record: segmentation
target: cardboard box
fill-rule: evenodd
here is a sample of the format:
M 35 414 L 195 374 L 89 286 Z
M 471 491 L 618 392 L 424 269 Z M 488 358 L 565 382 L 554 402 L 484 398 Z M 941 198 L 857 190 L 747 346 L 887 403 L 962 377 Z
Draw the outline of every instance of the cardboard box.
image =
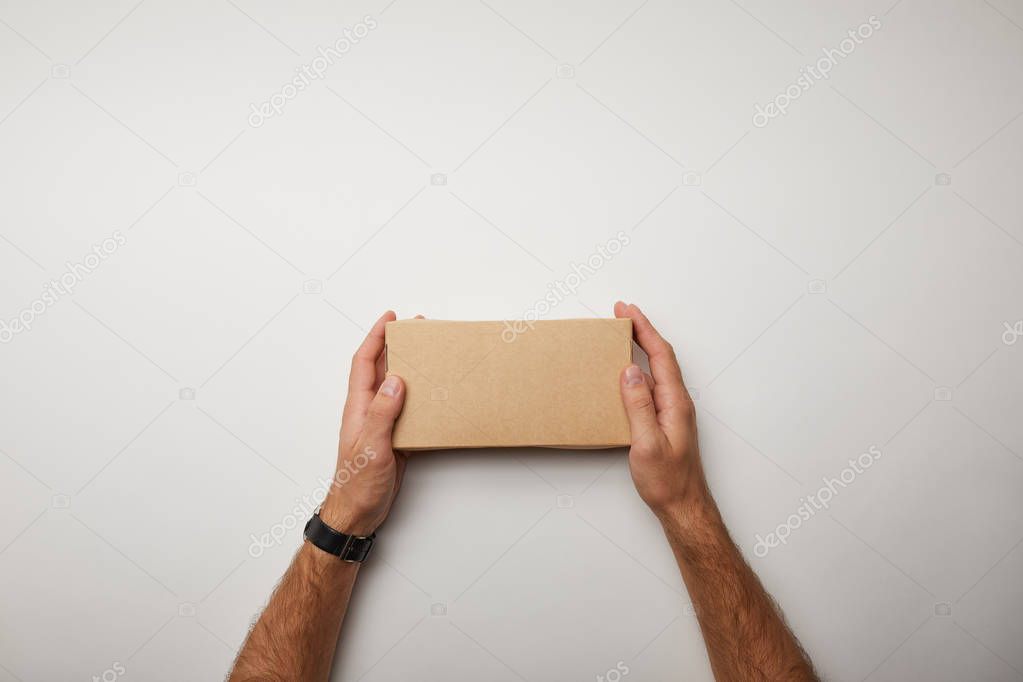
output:
M 632 360 L 632 322 L 626 319 L 579 319 L 530 322 L 469 322 L 426 320 L 403 320 L 386 324 L 386 370 L 403 378 L 407 388 L 405 407 L 394 428 L 393 447 L 408 450 L 451 448 L 534 446 L 565 448 L 605 448 L 629 445 L 630 430 L 620 395 L 619 374 Z

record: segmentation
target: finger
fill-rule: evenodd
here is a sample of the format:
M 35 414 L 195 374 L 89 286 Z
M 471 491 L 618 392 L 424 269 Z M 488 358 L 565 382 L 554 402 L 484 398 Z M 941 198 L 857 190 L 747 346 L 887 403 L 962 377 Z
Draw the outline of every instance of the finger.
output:
M 656 383 L 676 383 L 682 386 L 682 375 L 673 348 L 659 333 L 646 316 L 635 304 L 625 304 L 619 301 L 615 306 L 616 317 L 632 319 L 634 333 L 637 342 L 648 356 L 651 371 Z
M 375 382 L 373 386 L 374 393 L 380 386 L 386 375 L 387 364 L 386 361 L 386 353 L 381 353 L 376 362 L 376 375 Z M 414 319 L 426 319 L 421 315 L 416 315 Z
M 367 336 L 354 355 L 352 361 L 348 387 L 348 397 L 344 411 L 346 420 L 360 421 L 371 401 L 379 384 L 377 373 L 377 363 L 382 360 L 382 355 L 385 343 L 385 326 L 387 322 L 395 320 L 397 315 L 392 311 L 386 311 L 375 323 Z
M 390 375 L 383 382 L 369 405 L 359 439 L 368 444 L 373 444 L 380 448 L 391 448 L 391 436 L 394 423 L 401 411 L 405 396 L 404 384 L 401 378 L 396 375 Z
M 660 433 L 652 392 L 647 384 L 642 371 L 637 365 L 633 364 L 624 369 L 620 377 L 620 385 L 623 401 L 630 426 L 632 444 L 635 445 Z
M 652 389 L 658 421 L 670 442 L 675 443 L 684 434 L 687 415 L 691 412 L 691 402 L 684 386 L 680 368 L 671 345 L 660 335 L 649 320 L 635 304 L 629 305 L 619 302 L 615 306 L 615 315 L 621 317 L 626 317 L 632 320 L 636 340 L 648 356 L 654 384 Z
M 375 371 L 376 362 L 384 349 L 385 341 L 385 323 L 396 320 L 396 314 L 392 311 L 386 311 L 375 323 L 353 357 L 349 383 L 350 394 L 353 391 L 373 391 L 376 376 Z

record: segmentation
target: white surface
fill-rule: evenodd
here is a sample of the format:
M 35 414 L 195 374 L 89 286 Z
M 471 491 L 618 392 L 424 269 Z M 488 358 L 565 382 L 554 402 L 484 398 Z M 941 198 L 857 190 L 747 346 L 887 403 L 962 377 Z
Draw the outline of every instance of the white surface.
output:
M 456 320 L 519 317 L 620 229 L 632 242 L 547 317 L 607 315 L 615 298 L 641 303 L 678 349 L 697 403 L 707 472 L 731 529 L 824 675 L 831 680 L 1023 679 L 1023 503 L 1023 343 L 1003 344 L 1004 324 L 1023 319 L 1023 5 L 1013 0 L 841 2 L 509 2 L 306 2 L 130 0 L 90 3 L 0 2 L 0 318 L 8 322 L 40 295 L 43 285 L 117 230 L 127 242 L 0 350 L 0 605 L 0 680 L 90 679 L 123 665 L 123 679 L 219 679 L 300 539 L 298 529 L 257 558 L 248 547 L 330 474 L 349 356 L 382 309 Z M 423 453 L 411 463 L 402 496 L 360 581 L 340 649 L 335 680 L 588 680 L 624 664 L 630 680 L 711 679 L 698 627 L 659 529 L 632 489 L 623 452 L 506 452 Z M 326 44 L 370 13 L 379 27 L 261 128 L 248 126 L 249 106 L 269 98 Z M 756 535 L 770 533 L 828 478 L 873 445 L 881 459 L 763 559 L 753 555 Z M 752 125 L 753 106 L 766 103 L 873 14 L 882 27 L 766 127 Z M 303 293 L 305 280 L 323 280 L 322 293 Z

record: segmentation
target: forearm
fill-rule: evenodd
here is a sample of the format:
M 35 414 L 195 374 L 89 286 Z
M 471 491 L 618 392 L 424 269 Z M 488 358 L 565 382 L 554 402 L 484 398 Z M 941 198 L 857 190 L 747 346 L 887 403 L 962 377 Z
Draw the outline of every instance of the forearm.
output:
M 343 412 L 336 469 L 329 491 L 319 511 L 320 521 L 335 532 L 364 539 L 374 533 L 385 520 L 399 488 L 407 459 L 391 447 L 391 431 L 404 403 L 404 384 L 399 376 L 384 376 L 385 325 L 397 316 L 388 310 L 375 324 L 354 356 L 348 384 L 348 395 Z M 328 681 L 340 632 L 360 564 L 347 562 L 309 543 L 303 543 L 243 645 L 229 678 L 232 682 L 276 680 Z M 356 549 L 369 551 L 362 542 Z M 340 551 L 352 548 L 347 543 Z
M 785 623 L 781 613 L 731 539 L 716 507 L 708 495 L 705 501 L 676 506 L 659 515 L 696 611 L 715 676 L 719 680 L 817 680 L 810 661 Z
M 229 678 L 231 682 L 254 680 L 328 680 L 337 640 L 360 564 L 344 562 L 304 542 L 244 644 Z

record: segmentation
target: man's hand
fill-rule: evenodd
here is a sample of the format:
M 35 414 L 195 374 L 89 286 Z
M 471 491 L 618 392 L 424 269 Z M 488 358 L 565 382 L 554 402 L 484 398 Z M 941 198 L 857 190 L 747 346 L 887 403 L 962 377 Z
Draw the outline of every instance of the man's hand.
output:
M 652 376 L 644 374 L 636 364 L 625 369 L 621 376 L 621 391 L 631 427 L 632 444 L 628 461 L 637 491 L 660 520 L 696 610 L 715 677 L 720 680 L 817 680 L 812 665 L 775 605 L 731 539 L 706 484 L 698 446 L 695 408 L 685 387 L 674 351 L 636 305 L 615 304 L 615 316 L 632 319 L 635 339 L 648 355 Z
M 621 392 L 631 426 L 632 440 L 629 461 L 632 478 L 641 497 L 660 519 L 672 513 L 686 519 L 702 510 L 709 498 L 700 460 L 694 405 L 684 385 L 681 371 L 672 347 L 658 332 L 637 305 L 617 302 L 614 311 L 616 317 L 632 319 L 635 339 L 648 356 L 652 376 L 643 373 L 637 365 L 630 365 L 621 374 Z
M 352 359 L 347 400 L 343 412 L 337 466 L 331 489 L 321 508 L 320 516 L 328 526 L 348 534 L 367 536 L 374 532 L 385 520 L 400 486 L 407 460 L 405 453 L 395 453 L 390 443 L 394 423 L 401 411 L 405 396 L 404 384 L 398 376 L 385 377 L 384 366 L 385 324 L 396 319 L 395 313 L 389 311 L 379 318 Z
M 406 460 L 404 454 L 392 452 L 391 430 L 404 402 L 404 384 L 396 375 L 385 379 L 383 356 L 385 323 L 396 318 L 390 310 L 377 321 L 352 360 L 348 394 L 343 413 L 337 467 L 333 483 L 319 514 L 326 524 L 345 533 L 366 536 L 374 532 L 386 518 L 403 477 Z M 343 561 L 304 542 L 242 647 L 230 677 L 231 682 L 247 682 L 251 680 L 296 680 L 324 682 L 329 679 L 335 647 L 360 565 Z

